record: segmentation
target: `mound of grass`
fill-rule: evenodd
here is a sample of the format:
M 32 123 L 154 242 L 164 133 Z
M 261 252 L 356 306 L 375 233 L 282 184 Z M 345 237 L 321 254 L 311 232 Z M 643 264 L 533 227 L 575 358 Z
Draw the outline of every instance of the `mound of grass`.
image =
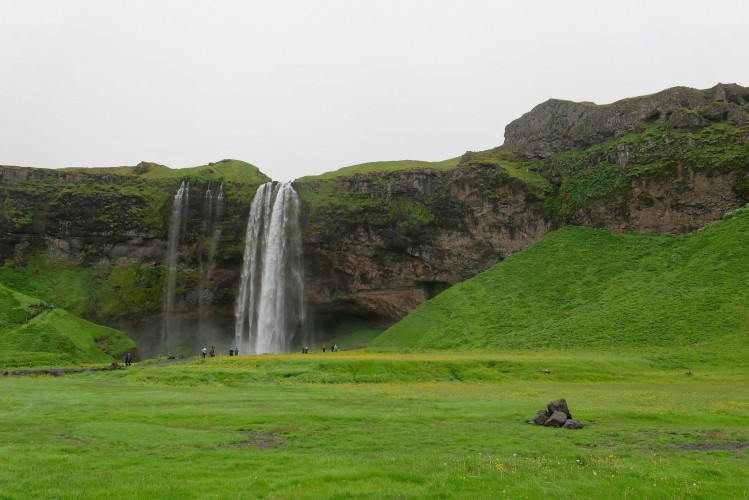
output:
M 558 351 L 547 349 L 531 351 L 469 352 L 440 351 L 422 352 L 380 352 L 368 350 L 358 350 L 322 353 L 318 348 L 307 354 L 296 353 L 292 354 L 231 357 L 225 356 L 169 365 L 157 370 L 142 370 L 122 372 L 118 375 L 135 382 L 171 386 L 185 386 L 218 385 L 230 387 L 243 386 L 249 383 L 296 384 L 404 384 L 453 382 L 472 383 L 513 383 L 519 381 L 594 383 L 631 381 L 634 377 L 643 382 L 661 383 L 675 380 L 710 381 L 710 377 L 720 376 L 721 380 L 745 380 L 745 376 L 733 367 L 712 368 L 709 373 L 683 361 L 678 354 L 665 349 L 655 349 L 647 355 L 630 349 L 619 349 L 611 352 L 575 350 Z
M 136 166 L 83 168 L 77 167 L 58 169 L 58 171 L 82 174 L 88 177 L 92 177 L 104 175 L 125 176 L 137 176 L 143 179 L 176 179 L 207 183 L 211 181 L 234 182 L 258 184 L 271 180 L 255 166 L 244 161 L 229 159 L 225 159 L 214 163 L 188 168 L 173 169 L 166 166 L 151 162 L 142 162 Z
M 297 180 L 299 182 L 322 179 L 328 179 L 359 174 L 368 174 L 372 173 L 416 169 L 414 168 L 423 169 L 448 170 L 457 167 L 460 161 L 461 157 L 456 157 L 450 159 L 434 162 L 415 160 L 405 160 L 389 161 L 371 162 L 349 166 L 333 171 L 314 176 L 305 176 Z
M 135 350 L 135 343 L 119 331 L 86 321 L 58 307 L 53 308 L 44 302 L 0 285 L 0 366 L 6 367 L 23 366 L 43 366 L 107 362 L 120 357 L 129 350 Z
M 749 240 L 749 208 L 745 207 L 727 216 L 723 220 L 685 237 L 638 235 L 616 235 L 580 227 L 567 227 L 551 233 L 527 249 L 476 277 L 451 288 L 422 305 L 371 343 L 371 347 L 401 349 L 522 349 L 555 348 L 561 349 L 664 348 L 678 350 L 684 360 L 709 363 L 742 361 L 747 353 L 745 338 L 749 333 L 749 261 L 746 257 Z

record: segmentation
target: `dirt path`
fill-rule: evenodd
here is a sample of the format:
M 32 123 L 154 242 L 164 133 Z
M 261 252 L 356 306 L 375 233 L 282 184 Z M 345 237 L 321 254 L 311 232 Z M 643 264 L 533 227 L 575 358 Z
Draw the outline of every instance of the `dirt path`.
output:
M 47 375 L 56 377 L 83 372 L 112 371 L 113 370 L 126 369 L 126 367 L 118 362 L 112 362 L 109 366 L 89 367 L 48 368 L 40 369 L 28 369 L 6 370 L 0 370 L 0 376 L 7 376 L 11 375 L 15 376 L 34 375 Z M 140 368 L 145 368 L 157 366 L 163 366 L 173 364 L 190 362 L 195 360 L 190 358 L 185 358 L 181 359 L 166 359 L 150 363 L 135 365 Z

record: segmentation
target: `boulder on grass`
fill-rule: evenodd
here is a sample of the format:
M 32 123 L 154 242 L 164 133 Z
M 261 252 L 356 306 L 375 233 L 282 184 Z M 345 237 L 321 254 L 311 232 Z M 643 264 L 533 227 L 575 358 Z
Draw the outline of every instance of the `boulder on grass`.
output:
M 544 425 L 550 427 L 559 427 L 563 425 L 568 420 L 567 416 L 564 412 L 558 411 L 554 411 L 545 422 Z
M 579 429 L 583 427 L 583 424 L 577 420 L 573 419 L 569 419 L 564 423 L 563 427 L 569 429 Z
M 546 410 L 539 410 L 533 420 L 537 425 L 542 425 L 546 422 L 550 415 Z
M 572 418 L 571 414 L 568 408 L 567 401 L 563 398 L 550 402 L 547 406 L 547 411 L 552 415 L 555 411 L 559 411 L 565 414 L 567 419 Z

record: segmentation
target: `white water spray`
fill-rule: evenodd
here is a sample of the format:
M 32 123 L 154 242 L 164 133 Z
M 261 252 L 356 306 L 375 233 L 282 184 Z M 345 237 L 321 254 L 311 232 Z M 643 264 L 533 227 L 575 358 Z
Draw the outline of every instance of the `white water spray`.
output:
M 251 354 L 288 352 L 295 342 L 304 340 L 305 309 L 303 294 L 303 276 L 301 238 L 299 224 L 299 198 L 290 183 L 266 183 L 259 188 L 252 203 L 247 228 L 243 264 L 235 315 L 235 334 L 237 345 L 243 351 Z

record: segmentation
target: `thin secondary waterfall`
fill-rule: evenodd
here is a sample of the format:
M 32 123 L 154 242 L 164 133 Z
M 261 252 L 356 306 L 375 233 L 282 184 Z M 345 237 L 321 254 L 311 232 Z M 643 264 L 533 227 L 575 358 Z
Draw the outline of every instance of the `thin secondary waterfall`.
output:
M 200 264 L 199 301 L 199 313 L 200 327 L 201 331 L 205 330 L 205 315 L 206 303 L 209 298 L 209 290 L 208 283 L 212 272 L 215 266 L 215 257 L 221 238 L 222 229 L 217 226 L 220 221 L 223 214 L 223 205 L 224 201 L 223 186 L 223 182 L 219 188 L 218 194 L 214 205 L 214 200 L 209 183 L 204 198 L 203 215 Z
M 219 227 L 215 229 L 214 228 L 208 256 L 209 268 L 209 273 L 212 269 L 214 264 L 216 250 L 221 239 L 222 229 Z M 223 183 L 220 185 L 215 204 L 215 211 L 213 214 L 213 221 L 215 225 L 220 221 L 223 214 L 224 192 Z
M 171 315 L 174 309 L 176 282 L 176 275 L 178 260 L 178 253 L 180 234 L 180 229 L 186 221 L 187 206 L 189 199 L 188 191 L 190 184 L 183 181 L 178 190 L 174 196 L 173 201 L 169 224 L 166 261 L 167 277 L 164 289 L 163 300 L 162 340 L 165 344 L 168 355 L 170 346 L 169 343 L 173 336 Z
M 266 183 L 259 187 L 251 206 L 247 228 L 243 264 L 235 315 L 235 334 L 237 345 L 242 351 L 251 354 L 288 352 L 295 343 L 304 340 L 305 310 L 303 292 L 303 275 L 301 238 L 299 224 L 299 198 L 290 183 Z

